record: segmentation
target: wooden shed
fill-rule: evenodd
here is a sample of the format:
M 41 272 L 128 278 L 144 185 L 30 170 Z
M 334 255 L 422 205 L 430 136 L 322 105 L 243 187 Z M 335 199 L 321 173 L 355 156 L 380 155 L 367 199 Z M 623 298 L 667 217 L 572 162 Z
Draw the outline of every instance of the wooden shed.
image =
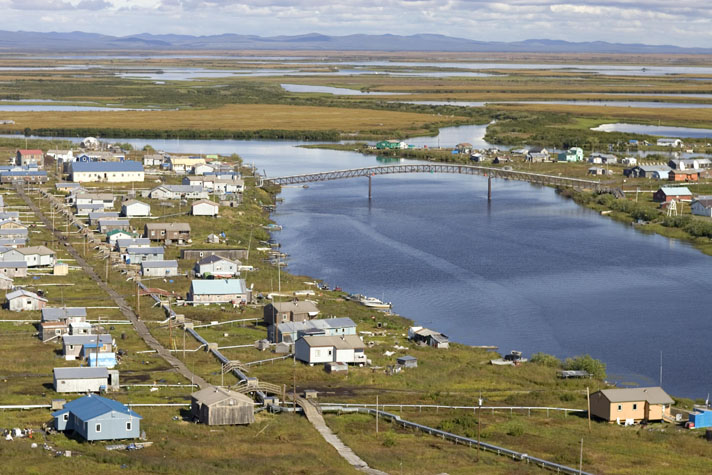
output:
M 254 422 L 254 401 L 246 395 L 223 388 L 217 387 L 208 387 L 191 394 L 191 415 L 202 423 L 209 425 L 222 425 L 249 424 Z

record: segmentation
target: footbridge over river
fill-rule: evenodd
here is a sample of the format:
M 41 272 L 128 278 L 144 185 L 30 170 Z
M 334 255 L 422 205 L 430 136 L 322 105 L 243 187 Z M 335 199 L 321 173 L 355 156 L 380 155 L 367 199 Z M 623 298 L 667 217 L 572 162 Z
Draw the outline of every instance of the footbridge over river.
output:
M 602 184 L 598 181 L 534 173 L 509 169 L 468 165 L 446 164 L 398 164 L 329 171 L 279 177 L 260 177 L 260 186 L 269 184 L 278 185 L 305 184 L 309 183 L 361 177 L 369 177 L 369 198 L 371 198 L 372 177 L 379 175 L 418 173 L 441 173 L 486 176 L 489 180 L 488 198 L 491 198 L 491 186 L 492 178 L 509 179 L 544 185 L 566 187 L 578 190 L 602 190 Z

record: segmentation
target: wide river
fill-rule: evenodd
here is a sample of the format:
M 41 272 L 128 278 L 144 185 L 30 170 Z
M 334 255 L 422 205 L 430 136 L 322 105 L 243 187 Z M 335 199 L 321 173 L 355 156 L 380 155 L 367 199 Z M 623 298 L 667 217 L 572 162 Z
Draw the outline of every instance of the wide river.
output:
M 473 345 L 497 345 L 502 353 L 521 349 L 528 357 L 537 350 L 565 357 L 587 353 L 606 362 L 610 381 L 655 385 L 659 382 L 661 351 L 664 365 L 663 386 L 673 395 L 704 398 L 712 389 L 712 365 L 704 363 L 712 336 L 712 259 L 683 243 L 656 235 L 645 234 L 561 198 L 552 189 L 519 182 L 495 180 L 492 203 L 486 202 L 487 179 L 472 176 L 411 174 L 374 177 L 373 199 L 368 201 L 366 178 L 311 184 L 309 188 L 285 187 L 274 219 L 285 228 L 275 235 L 288 255 L 289 271 L 318 278 L 348 290 L 392 301 L 394 311 L 446 334 L 455 341 Z M 356 153 L 298 148 L 296 142 L 264 141 L 172 141 L 137 139 L 131 142 L 177 152 L 210 153 L 237 153 L 270 176 L 377 165 L 377 158 Z M 484 126 L 443 130 L 441 146 L 466 141 L 481 146 Z M 416 142 L 437 145 L 437 138 L 428 138 Z

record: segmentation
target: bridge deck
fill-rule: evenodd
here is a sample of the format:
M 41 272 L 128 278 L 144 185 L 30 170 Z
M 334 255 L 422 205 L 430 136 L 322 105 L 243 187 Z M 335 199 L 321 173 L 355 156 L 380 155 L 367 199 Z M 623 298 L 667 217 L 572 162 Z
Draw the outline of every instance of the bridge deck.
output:
M 337 170 L 271 178 L 267 177 L 263 178 L 263 184 L 268 183 L 277 185 L 300 184 L 341 179 L 361 177 L 370 177 L 380 175 L 414 173 L 439 173 L 477 175 L 531 182 L 540 184 L 571 187 L 577 189 L 596 189 L 602 184 L 598 181 L 549 175 L 513 170 L 505 170 L 501 168 L 467 165 L 445 164 L 400 164 L 350 169 Z

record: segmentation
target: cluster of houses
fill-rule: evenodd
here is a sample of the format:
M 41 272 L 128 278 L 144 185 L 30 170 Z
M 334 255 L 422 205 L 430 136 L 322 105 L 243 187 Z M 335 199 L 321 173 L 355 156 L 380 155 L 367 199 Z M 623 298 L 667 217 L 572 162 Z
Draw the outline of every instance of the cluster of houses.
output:
M 624 170 L 623 175 L 634 178 L 642 178 L 671 181 L 676 182 L 696 182 L 703 178 L 708 178 L 712 177 L 712 161 L 706 158 L 693 158 L 689 159 L 672 159 L 666 164 L 652 163 L 646 164 L 642 164 Z

